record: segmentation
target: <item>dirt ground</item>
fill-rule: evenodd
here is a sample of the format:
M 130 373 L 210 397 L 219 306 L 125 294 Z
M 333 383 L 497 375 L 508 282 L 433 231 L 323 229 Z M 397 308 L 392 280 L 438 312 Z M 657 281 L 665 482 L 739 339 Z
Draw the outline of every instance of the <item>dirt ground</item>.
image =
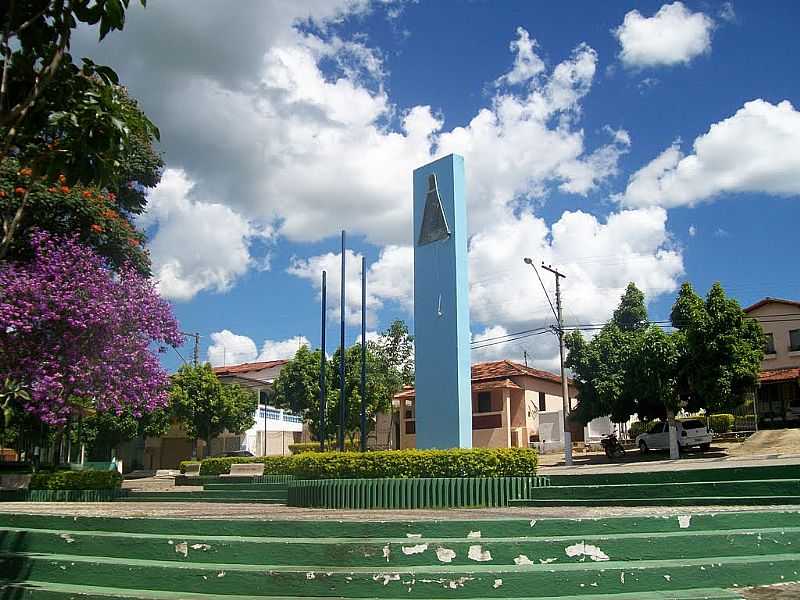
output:
M 731 447 L 728 451 L 729 455 L 734 456 L 742 456 L 766 454 L 783 454 L 800 453 L 800 429 L 781 429 L 777 430 L 766 430 L 757 432 L 748 438 L 745 442 Z

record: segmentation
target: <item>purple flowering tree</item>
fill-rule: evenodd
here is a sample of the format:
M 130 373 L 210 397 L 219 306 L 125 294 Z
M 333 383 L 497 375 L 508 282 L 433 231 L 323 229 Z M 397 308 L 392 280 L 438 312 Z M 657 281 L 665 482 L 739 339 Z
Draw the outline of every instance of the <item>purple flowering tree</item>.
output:
M 73 237 L 61 237 L 36 231 L 31 237 L 34 259 L 24 263 L 0 262 L 0 380 L 9 379 L 22 385 L 31 398 L 18 400 L 23 409 L 50 425 L 60 425 L 66 422 L 77 406 L 89 406 L 103 412 L 120 412 L 127 409 L 137 416 L 167 405 L 169 381 L 153 349 L 163 352 L 167 345 L 180 346 L 182 339 L 169 304 L 158 296 L 151 281 L 131 267 L 124 266 L 113 273 L 104 259 Z

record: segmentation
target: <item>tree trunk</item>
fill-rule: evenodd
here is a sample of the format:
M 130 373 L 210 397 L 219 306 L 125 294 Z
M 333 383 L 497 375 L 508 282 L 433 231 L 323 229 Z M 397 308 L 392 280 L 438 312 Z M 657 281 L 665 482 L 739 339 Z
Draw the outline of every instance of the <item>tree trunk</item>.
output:
M 677 436 L 677 431 L 675 423 L 675 418 L 674 411 L 668 409 L 667 413 L 669 436 L 670 459 L 675 460 L 680 458 L 679 446 Z

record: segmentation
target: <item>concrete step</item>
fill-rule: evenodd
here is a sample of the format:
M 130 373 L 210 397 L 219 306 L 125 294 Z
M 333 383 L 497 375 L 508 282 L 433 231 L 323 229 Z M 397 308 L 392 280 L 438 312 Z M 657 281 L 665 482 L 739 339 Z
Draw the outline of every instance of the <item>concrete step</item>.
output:
M 253 598 L 270 598 L 270 600 L 292 600 L 298 597 L 276 596 L 256 596 L 252 595 L 192 593 L 113 588 L 93 586 L 62 584 L 33 581 L 18 584 L 0 585 L 0 598 L 12 598 L 16 600 L 62 600 L 66 598 L 85 598 L 89 600 L 118 600 L 122 598 L 134 600 L 249 600 Z M 574 595 L 551 597 L 539 597 L 535 600 L 742 600 L 742 596 L 734 591 L 720 588 L 702 588 L 685 590 L 639 592 L 633 593 Z M 336 600 L 330 596 L 322 596 L 314 597 L 306 596 L 306 600 Z M 534 596 L 514 597 L 514 600 L 533 600 Z
M 711 513 L 694 510 L 675 516 L 659 516 L 613 517 L 598 519 L 549 519 L 513 518 L 458 520 L 448 520 L 446 511 L 440 519 L 395 521 L 353 520 L 339 520 L 334 517 L 326 520 L 263 520 L 241 519 L 119 518 L 11 513 L 0 513 L 0 526 L 12 529 L 43 529 L 65 531 L 103 531 L 107 532 L 201 537 L 214 535 L 221 536 L 328 539 L 333 538 L 391 539 L 396 538 L 414 539 L 422 537 L 433 539 L 445 538 L 450 539 L 502 538 L 560 536 L 573 532 L 586 536 L 639 533 L 679 532 L 687 529 L 694 531 L 718 531 L 754 529 L 800 528 L 800 510 L 754 510 Z
M 209 594 L 235 594 L 251 596 L 382 598 L 500 598 L 584 596 L 601 593 L 640 593 L 654 591 L 690 590 L 700 588 L 728 588 L 770 584 L 799 576 L 800 555 L 710 557 L 699 559 L 640 560 L 634 562 L 585 560 L 580 562 L 522 565 L 499 565 L 487 561 L 464 567 L 444 564 L 399 568 L 307 566 L 300 567 L 184 562 L 177 569 L 174 561 L 123 559 L 62 554 L 21 554 L 0 556 L 0 581 L 15 582 L 21 579 L 62 584 Z
M 758 480 L 777 479 L 800 479 L 800 463 L 799 464 L 781 465 L 746 467 L 735 467 L 700 469 L 686 469 L 667 471 L 651 471 L 590 474 L 549 475 L 550 486 L 575 485 L 647 484 L 662 483 L 676 483 L 722 481 Z
M 660 498 L 716 497 L 736 498 L 743 496 L 751 497 L 766 496 L 780 497 L 785 496 L 800 496 L 800 479 L 772 479 L 770 480 L 758 480 L 637 484 L 591 485 L 579 485 L 536 488 L 532 492 L 533 499 L 584 499 L 597 500 L 622 498 L 626 499 L 639 498 L 647 499 L 656 496 Z
M 685 506 L 784 506 L 800 504 L 800 496 L 774 496 L 744 496 L 732 497 L 720 496 L 670 497 L 593 499 L 571 498 L 563 498 L 511 500 L 508 505 L 518 507 L 525 506 L 529 507 L 542 506 L 585 506 L 590 507 L 615 506 L 624 507 L 643 506 L 672 507 Z
M 628 561 L 756 555 L 776 555 L 793 551 L 800 546 L 800 528 L 780 528 L 754 530 L 693 531 L 689 528 L 667 533 L 642 533 L 635 531 L 623 534 L 592 536 L 583 535 L 535 536 L 535 527 L 527 537 L 454 539 L 450 538 L 283 538 L 243 536 L 178 536 L 167 534 L 102 532 L 63 530 L 0 528 L 0 553 L 31 553 L 39 555 L 68 553 L 83 556 L 101 556 L 125 559 L 149 559 L 161 561 L 293 566 L 346 566 L 391 569 L 443 564 L 469 567 L 476 564 L 476 557 L 485 553 L 495 565 L 570 563 L 586 557 L 571 558 L 570 553 L 581 546 L 593 545 L 612 561 Z

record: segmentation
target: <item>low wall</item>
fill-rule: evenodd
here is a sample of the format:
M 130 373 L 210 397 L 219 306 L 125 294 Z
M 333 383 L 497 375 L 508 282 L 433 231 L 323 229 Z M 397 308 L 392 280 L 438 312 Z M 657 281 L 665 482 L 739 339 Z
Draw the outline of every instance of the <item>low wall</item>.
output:
M 531 498 L 531 489 L 550 485 L 547 477 L 533 476 L 529 477 L 484 478 L 359 479 L 303 480 L 290 482 L 288 490 L 288 506 L 302 507 L 354 509 L 400 509 L 478 507 L 506 507 L 510 500 Z

